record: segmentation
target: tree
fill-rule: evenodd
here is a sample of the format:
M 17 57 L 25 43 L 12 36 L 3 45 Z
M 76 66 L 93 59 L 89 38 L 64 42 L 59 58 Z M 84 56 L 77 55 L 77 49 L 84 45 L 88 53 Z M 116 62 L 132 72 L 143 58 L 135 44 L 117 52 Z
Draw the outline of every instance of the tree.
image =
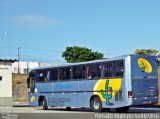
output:
M 133 52 L 136 54 L 143 55 L 150 55 L 157 56 L 159 54 L 157 54 L 159 51 L 155 49 L 137 49 Z
M 155 49 L 137 49 L 133 52 L 136 54 L 145 55 L 151 55 L 156 57 L 156 58 L 160 58 L 160 54 L 158 54 L 159 51 Z M 157 64 L 159 68 L 160 65 L 160 61 L 157 59 Z
M 64 57 L 67 62 L 70 63 L 80 62 L 87 61 L 102 59 L 103 59 L 103 54 L 96 51 L 95 52 L 90 49 L 89 49 L 85 47 L 74 46 L 72 47 L 66 47 L 65 51 L 62 53 L 62 57 Z

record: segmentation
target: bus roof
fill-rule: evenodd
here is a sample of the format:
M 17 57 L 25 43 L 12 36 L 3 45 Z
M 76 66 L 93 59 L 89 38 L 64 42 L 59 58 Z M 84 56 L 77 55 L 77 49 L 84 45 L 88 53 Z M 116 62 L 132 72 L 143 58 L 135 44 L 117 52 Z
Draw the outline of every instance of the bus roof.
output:
M 124 55 L 111 58 L 102 59 L 98 60 L 89 61 L 74 63 L 68 63 L 60 65 L 51 66 L 43 67 L 36 68 L 30 71 L 45 69 L 54 68 L 62 67 L 73 66 L 85 64 L 98 63 L 99 63 L 107 61 L 120 60 L 124 59 L 128 56 L 144 56 L 144 55 L 130 54 L 128 55 Z

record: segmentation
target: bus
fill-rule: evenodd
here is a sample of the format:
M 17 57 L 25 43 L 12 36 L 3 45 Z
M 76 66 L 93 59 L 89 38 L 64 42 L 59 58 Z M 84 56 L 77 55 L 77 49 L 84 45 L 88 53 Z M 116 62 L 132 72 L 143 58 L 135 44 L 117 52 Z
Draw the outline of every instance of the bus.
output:
M 130 107 L 144 105 L 150 105 L 154 104 L 158 102 L 158 79 L 157 62 L 155 56 L 139 55 L 126 55 L 120 56 L 114 58 L 83 62 L 78 63 L 74 63 L 57 66 L 40 68 L 34 69 L 30 72 L 27 80 L 28 88 L 28 101 L 31 106 L 42 106 L 44 110 L 47 110 L 49 106 L 54 107 L 65 107 L 69 111 L 72 107 L 77 108 L 91 108 L 95 112 L 100 112 L 104 110 L 109 111 L 110 109 L 114 109 L 118 112 L 127 112 Z

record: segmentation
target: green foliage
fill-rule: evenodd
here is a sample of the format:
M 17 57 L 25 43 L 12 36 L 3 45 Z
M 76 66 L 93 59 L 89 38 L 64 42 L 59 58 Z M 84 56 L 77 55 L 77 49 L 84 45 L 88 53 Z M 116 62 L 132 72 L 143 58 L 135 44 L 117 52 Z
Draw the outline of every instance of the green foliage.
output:
M 112 87 L 109 88 L 109 80 L 106 80 L 105 89 L 106 92 L 102 91 L 101 92 L 102 97 L 105 99 L 106 99 L 106 105 L 110 105 L 109 100 L 110 99 L 112 98 Z M 109 91 L 111 91 L 110 95 L 109 93 L 108 90 Z
M 150 55 L 157 56 L 158 50 L 154 49 L 137 49 L 133 52 L 136 54 L 143 55 Z
M 156 57 L 156 58 L 160 58 L 160 54 L 158 54 L 159 51 L 155 49 L 137 49 L 133 52 L 136 54 L 143 55 L 151 55 Z M 159 68 L 160 66 L 160 61 L 157 59 L 157 64 Z
M 74 46 L 72 47 L 66 47 L 66 50 L 62 53 L 62 57 L 64 57 L 67 62 L 70 63 L 80 62 L 87 61 L 102 59 L 103 58 L 103 54 L 102 53 L 98 53 L 97 51 L 95 52 L 90 49 L 83 47 Z

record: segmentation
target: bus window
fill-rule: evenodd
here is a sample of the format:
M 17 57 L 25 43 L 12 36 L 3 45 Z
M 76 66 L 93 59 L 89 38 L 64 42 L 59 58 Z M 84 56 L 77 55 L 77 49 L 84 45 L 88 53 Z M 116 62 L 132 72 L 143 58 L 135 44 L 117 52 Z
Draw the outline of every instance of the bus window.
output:
M 49 77 L 49 81 L 57 81 L 58 79 L 58 69 L 51 69 L 48 71 L 49 75 L 48 73 Z
M 93 79 L 97 78 L 100 78 L 101 76 L 101 68 L 102 70 L 101 65 L 102 64 L 98 63 L 96 64 L 91 64 L 91 70 L 90 68 L 91 72 L 90 70 L 91 74 L 91 78 L 95 78 Z
M 36 78 L 35 79 L 36 75 L 36 72 L 35 71 L 31 71 L 29 74 L 29 78 L 28 76 L 27 81 L 28 88 L 30 88 L 30 91 L 33 92 L 34 92 L 35 88 L 35 84 Z
M 71 79 L 71 68 L 69 67 L 67 68 L 66 69 L 66 78 L 64 79 Z
M 71 67 L 64 67 L 66 68 L 61 68 L 60 71 L 60 80 L 67 80 L 71 79 Z
M 38 82 L 45 82 L 46 80 L 46 70 L 39 70 L 38 73 Z
M 91 78 L 90 65 L 86 65 L 86 78 L 89 79 Z
M 35 81 L 35 71 L 31 71 L 29 74 L 29 77 L 27 79 L 27 84 L 28 88 L 30 88 L 32 84 L 31 85 L 32 81 Z
M 112 61 L 104 63 L 104 69 L 103 73 L 104 77 L 108 77 L 106 78 L 111 77 L 109 78 L 116 77 L 123 77 L 124 68 L 123 61 L 122 60 L 118 60 L 116 61 Z
M 82 78 L 83 79 L 85 79 L 86 75 L 86 67 L 87 66 L 83 65 Z
M 73 79 L 82 79 L 83 77 L 83 71 L 81 66 L 76 66 L 78 67 L 73 67 Z
M 124 68 L 124 64 L 122 60 L 118 61 L 116 63 L 117 68 L 116 66 L 116 73 L 118 74 L 115 74 L 119 77 L 123 77 Z

